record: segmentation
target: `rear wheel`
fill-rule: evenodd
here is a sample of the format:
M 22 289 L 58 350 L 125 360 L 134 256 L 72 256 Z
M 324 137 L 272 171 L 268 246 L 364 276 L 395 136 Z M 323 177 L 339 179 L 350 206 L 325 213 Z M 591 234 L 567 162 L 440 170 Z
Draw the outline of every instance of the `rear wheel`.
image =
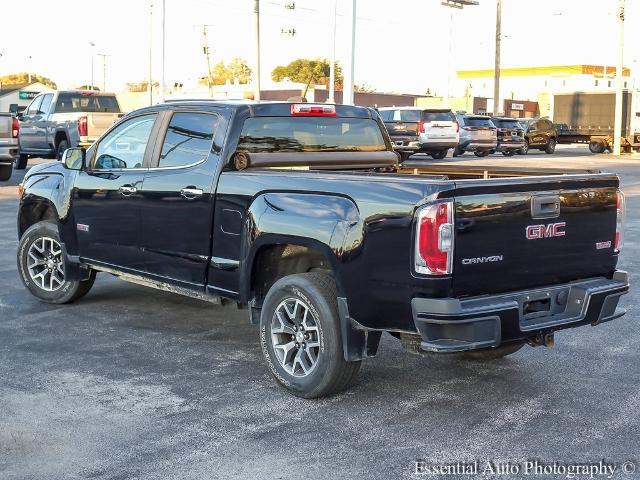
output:
M 64 153 L 65 150 L 69 148 L 69 145 L 66 139 L 64 139 L 59 142 L 56 152 L 56 157 L 58 161 L 62 161 Z
M 485 157 L 489 155 L 490 153 L 490 151 L 475 151 L 474 154 L 475 156 L 480 157 Z
M 10 179 L 12 174 L 13 166 L 12 164 L 3 164 L 5 165 L 0 165 L 0 181 L 5 181 Z
M 505 150 L 507 151 L 503 151 L 502 154 L 507 157 L 510 157 L 514 155 L 515 153 L 515 151 L 513 150 Z
M 525 140 L 525 143 L 523 147 L 519 150 L 516 152 L 520 155 L 527 155 L 529 150 L 529 142 L 526 138 Z
M 453 155 L 454 157 L 461 156 L 463 155 L 465 151 L 464 150 L 457 147 L 455 149 L 454 147 Z
M 49 221 L 42 221 L 33 225 L 24 233 L 19 242 L 17 263 L 22 282 L 32 294 L 44 302 L 59 304 L 68 303 L 78 299 L 87 294 L 95 282 L 95 271 L 91 272 L 87 280 L 66 280 L 65 275 L 65 260 L 56 224 Z
M 445 158 L 447 154 L 448 150 L 449 149 L 445 149 L 436 152 L 430 153 L 433 159 L 437 159 L 437 160 Z
M 400 156 L 400 161 L 403 162 L 407 160 L 412 154 L 411 152 L 398 152 Z
M 20 154 L 15 164 L 15 169 L 20 170 L 22 170 L 26 168 L 28 161 L 29 156 L 26 154 Z
M 269 368 L 276 380 L 293 395 L 308 398 L 315 398 L 334 394 L 346 388 L 353 380 L 360 367 L 360 362 L 349 362 L 344 359 L 341 337 L 340 323 L 336 299 L 337 295 L 335 282 L 329 275 L 313 272 L 286 276 L 276 282 L 269 290 L 264 301 L 261 313 L 260 327 L 261 347 Z
M 555 138 L 550 138 L 544 150 L 546 154 L 553 154 L 555 151 L 556 145 L 557 143 Z
M 494 348 L 463 352 L 459 354 L 460 358 L 469 360 L 484 361 L 496 360 L 512 354 L 520 350 L 525 345 L 524 341 L 505 345 Z

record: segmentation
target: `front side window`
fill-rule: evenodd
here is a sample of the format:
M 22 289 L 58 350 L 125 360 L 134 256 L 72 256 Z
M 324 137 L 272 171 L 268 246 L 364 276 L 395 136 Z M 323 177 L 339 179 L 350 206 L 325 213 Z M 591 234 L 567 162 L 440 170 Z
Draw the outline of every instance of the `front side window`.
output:
M 191 165 L 206 159 L 211 149 L 214 135 L 219 122 L 219 116 L 214 114 L 181 112 L 173 114 L 167 130 L 159 160 L 159 167 L 171 167 Z
M 44 114 L 48 113 L 50 108 L 53 96 L 53 94 L 46 94 L 43 99 L 41 106 L 39 108 L 39 113 L 43 113 Z
M 42 102 L 43 96 L 41 95 L 35 98 L 28 107 L 26 111 L 26 114 L 30 116 L 37 115 L 39 109 Z
M 97 147 L 94 165 L 94 169 L 119 169 L 142 168 L 146 148 L 156 116 L 155 114 L 148 114 L 135 117 L 125 121 L 116 127 L 100 141 Z

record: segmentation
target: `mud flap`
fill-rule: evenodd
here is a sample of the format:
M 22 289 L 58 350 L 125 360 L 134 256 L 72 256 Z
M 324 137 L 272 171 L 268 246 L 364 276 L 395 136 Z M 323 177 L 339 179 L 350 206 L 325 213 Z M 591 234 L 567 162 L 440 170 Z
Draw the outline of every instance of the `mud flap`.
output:
M 349 316 L 347 301 L 345 297 L 338 297 L 337 300 L 341 326 L 341 331 L 344 357 L 346 361 L 358 361 L 368 357 L 372 357 L 376 355 L 382 332 L 356 328 L 357 323 Z

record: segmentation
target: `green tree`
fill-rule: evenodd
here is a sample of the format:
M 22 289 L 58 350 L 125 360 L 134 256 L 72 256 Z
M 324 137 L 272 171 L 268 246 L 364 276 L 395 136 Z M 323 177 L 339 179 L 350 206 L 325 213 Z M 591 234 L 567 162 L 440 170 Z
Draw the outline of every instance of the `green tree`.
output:
M 272 79 L 277 82 L 287 79 L 291 81 L 300 83 L 328 85 L 330 72 L 330 62 L 326 59 L 297 59 L 284 66 L 278 66 L 272 70 Z M 337 84 L 343 84 L 343 75 L 340 67 L 336 62 L 335 69 L 335 80 Z
M 29 74 L 31 77 L 31 83 L 41 83 L 53 89 L 57 89 L 57 84 L 50 79 L 41 75 L 33 73 L 30 74 L 26 72 L 19 72 L 6 75 L 0 77 L 0 84 L 4 86 L 17 85 L 21 85 L 29 83 Z
M 227 81 L 234 82 L 236 78 L 240 84 L 245 84 L 250 82 L 252 72 L 247 64 L 246 60 L 237 57 L 234 58 L 227 64 L 221 61 L 214 65 L 211 72 L 211 85 L 224 85 Z M 206 76 L 200 79 L 200 83 L 207 84 L 207 79 Z

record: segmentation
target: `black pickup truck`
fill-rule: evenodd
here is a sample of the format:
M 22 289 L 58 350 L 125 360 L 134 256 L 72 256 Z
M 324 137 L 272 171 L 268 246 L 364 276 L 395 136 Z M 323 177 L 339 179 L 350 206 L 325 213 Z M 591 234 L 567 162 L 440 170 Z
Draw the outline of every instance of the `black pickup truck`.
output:
M 331 394 L 346 388 L 357 373 L 362 359 L 375 355 L 383 332 L 388 332 L 414 353 L 437 352 L 491 359 L 513 353 L 524 345 L 552 345 L 554 331 L 611 320 L 624 314 L 617 301 L 628 289 L 627 273 L 615 269 L 622 242 L 623 200 L 616 175 L 597 172 L 476 168 L 399 163 L 382 122 L 374 109 L 340 105 L 195 101 L 180 101 L 133 111 L 111 128 L 89 149 L 67 149 L 61 162 L 33 166 L 20 187 L 18 264 L 21 279 L 32 294 L 46 302 L 67 304 L 90 291 L 97 272 L 107 272 L 129 281 L 217 303 L 231 301 L 248 310 L 248 319 L 259 326 L 261 348 L 273 377 L 292 393 L 309 398 Z

